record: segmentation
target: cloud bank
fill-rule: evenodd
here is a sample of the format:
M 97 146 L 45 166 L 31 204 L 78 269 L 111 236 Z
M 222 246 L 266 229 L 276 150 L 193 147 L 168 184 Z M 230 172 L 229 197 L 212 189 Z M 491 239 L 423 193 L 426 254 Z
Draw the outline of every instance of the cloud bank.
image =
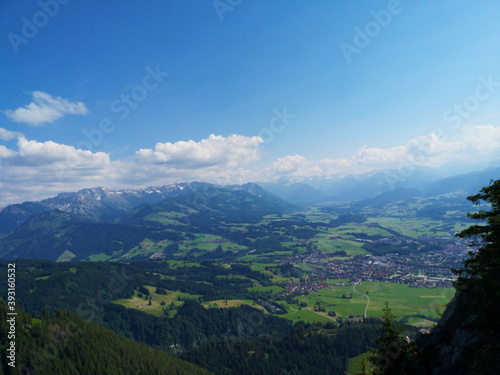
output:
M 27 139 L 22 135 L 17 134 L 17 149 L 10 149 L 0 144 L 0 207 L 10 203 L 43 198 L 64 191 L 72 191 L 87 187 L 101 186 L 113 188 L 136 187 L 166 184 L 176 182 L 198 180 L 209 181 L 223 184 L 235 181 L 244 183 L 245 177 L 255 176 L 245 167 L 261 158 L 261 152 L 257 147 L 264 141 L 259 137 L 249 137 L 238 135 L 231 135 L 227 137 L 212 135 L 198 142 L 192 141 L 181 141 L 173 143 L 157 143 L 154 149 L 140 149 L 132 158 L 112 161 L 107 153 L 84 150 L 50 141 L 42 142 Z M 15 134 L 0 128 L 0 136 L 10 137 Z
M 396 169 L 402 169 L 410 167 L 431 167 L 436 168 L 451 162 L 464 162 L 468 163 L 481 162 L 489 160 L 498 160 L 500 156 L 500 127 L 495 127 L 491 125 L 480 125 L 478 126 L 464 127 L 452 137 L 448 137 L 440 133 L 434 132 L 413 138 L 406 144 L 388 148 L 362 147 L 351 158 L 344 158 L 332 159 L 326 158 L 316 161 L 309 160 L 300 155 L 286 156 L 275 161 L 264 171 L 263 175 L 268 181 L 280 176 L 326 176 L 341 173 L 365 173 L 373 170 Z
M 13 203 L 44 198 L 63 191 L 74 191 L 85 187 L 134 188 L 194 180 L 212 182 L 221 184 L 254 181 L 269 181 L 284 176 L 328 176 L 340 173 L 361 173 L 373 170 L 394 169 L 411 167 L 437 167 L 452 162 L 478 162 L 488 160 L 498 160 L 500 156 L 500 127 L 482 125 L 463 128 L 450 139 L 435 132 L 413 138 L 405 144 L 387 148 L 381 148 L 364 146 L 346 158 L 310 160 L 301 155 L 287 155 L 263 165 L 263 153 L 259 146 L 263 144 L 262 138 L 237 135 L 224 136 L 212 135 L 199 141 L 158 142 L 154 148 L 137 150 L 129 159 L 111 160 L 109 154 L 102 152 L 93 152 L 50 141 L 42 142 L 26 139 L 23 134 L 0 128 L 0 140 L 8 141 L 17 138 L 16 147 L 10 148 L 0 144 L 0 207 Z

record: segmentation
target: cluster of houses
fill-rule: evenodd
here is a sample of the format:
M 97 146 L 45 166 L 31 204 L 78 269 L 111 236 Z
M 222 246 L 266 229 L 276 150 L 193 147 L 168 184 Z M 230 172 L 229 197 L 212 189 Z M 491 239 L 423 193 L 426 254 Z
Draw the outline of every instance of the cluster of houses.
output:
M 287 284 L 286 289 L 282 296 L 287 297 L 288 295 L 299 294 L 306 294 L 310 292 L 317 292 L 319 289 L 331 287 L 331 285 L 324 281 L 318 280 L 318 277 L 305 277 L 296 282 L 290 279 Z
M 381 256 L 368 255 L 352 257 L 345 259 L 336 259 L 331 257 L 330 253 L 319 251 L 312 254 L 302 254 L 284 257 L 282 263 L 301 264 L 310 264 L 313 268 L 313 274 L 321 280 L 328 278 L 333 279 L 347 279 L 352 282 L 363 281 L 378 281 L 408 284 L 412 287 L 430 287 L 443 288 L 452 287 L 456 278 L 451 271 L 452 268 L 458 268 L 462 263 L 470 249 L 461 242 L 444 244 L 433 251 L 408 255 L 392 254 Z M 289 283 L 287 294 L 297 291 L 311 291 L 317 287 L 310 283 Z
M 282 306 L 277 304 L 278 303 L 267 301 L 268 300 L 259 299 L 258 302 L 261 305 L 267 310 L 272 313 L 278 314 L 282 314 L 286 313 L 286 311 Z

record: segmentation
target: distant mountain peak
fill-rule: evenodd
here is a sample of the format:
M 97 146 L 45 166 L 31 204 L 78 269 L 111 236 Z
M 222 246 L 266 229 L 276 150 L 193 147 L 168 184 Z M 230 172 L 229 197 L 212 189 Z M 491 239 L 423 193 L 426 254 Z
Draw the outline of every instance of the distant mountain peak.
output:
M 87 219 L 98 221 L 106 221 L 114 219 L 131 209 L 145 203 L 151 204 L 158 203 L 166 198 L 182 196 L 196 192 L 206 192 L 223 188 L 210 183 L 194 181 L 158 186 L 151 186 L 139 189 L 127 189 L 117 190 L 101 187 L 94 187 L 82 189 L 75 192 L 62 192 L 53 197 L 36 202 L 28 202 L 8 206 L 0 211 L 0 234 L 7 234 L 16 228 L 28 218 L 39 213 L 52 210 L 60 210 Z M 251 194 L 261 197 L 272 194 L 265 191 L 259 186 L 253 183 L 249 183 L 242 185 L 231 185 L 230 190 L 244 190 Z M 273 199 L 279 199 L 276 195 Z

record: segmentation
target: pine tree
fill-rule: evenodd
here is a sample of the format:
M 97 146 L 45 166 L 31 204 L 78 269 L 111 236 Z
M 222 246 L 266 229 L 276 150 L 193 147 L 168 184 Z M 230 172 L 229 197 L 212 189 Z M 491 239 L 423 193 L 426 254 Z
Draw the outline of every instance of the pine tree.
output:
M 361 361 L 361 365 L 362 367 L 360 371 L 355 374 L 358 375 L 369 375 L 374 374 L 369 370 L 368 365 L 369 367 L 367 360 L 364 358 L 362 358 Z
M 457 236 L 463 238 L 472 238 L 471 245 L 480 246 L 477 252 L 469 252 L 469 258 L 465 260 L 462 268 L 453 271 L 458 275 L 458 286 L 463 290 L 479 287 L 483 288 L 491 285 L 498 289 L 500 276 L 500 180 L 490 182 L 489 186 L 483 188 L 479 194 L 469 196 L 467 199 L 477 205 L 480 205 L 481 201 L 488 203 L 492 206 L 489 211 L 481 210 L 477 212 L 466 214 L 469 218 L 479 221 L 486 221 L 486 225 L 473 225 L 466 229 L 460 232 Z
M 405 375 L 414 373 L 410 369 L 416 365 L 417 354 L 414 346 L 408 337 L 403 334 L 404 330 L 402 327 L 394 322 L 395 318 L 390 309 L 388 302 L 386 302 L 384 312 L 383 323 L 379 330 L 382 335 L 373 341 L 379 347 L 376 349 L 371 349 L 371 353 L 368 358 L 372 365 L 372 372 L 366 372 L 366 374 L 372 373 L 376 375 L 380 374 L 387 375 Z
M 474 373 L 481 374 L 493 373 L 500 368 L 500 359 L 498 355 L 498 343 L 500 339 L 500 315 L 498 311 L 500 302 L 500 180 L 491 181 L 490 185 L 481 189 L 480 193 L 468 197 L 467 199 L 478 206 L 483 202 L 490 206 L 488 210 L 480 210 L 466 215 L 471 219 L 482 222 L 481 224 L 473 225 L 459 233 L 458 237 L 472 239 L 471 245 L 478 246 L 477 252 L 470 251 L 469 256 L 464 262 L 462 268 L 453 270 L 458 276 L 457 285 L 457 307 L 460 313 L 467 317 L 471 321 L 470 325 L 480 337 L 484 337 L 483 342 L 474 354 L 475 361 L 474 368 Z

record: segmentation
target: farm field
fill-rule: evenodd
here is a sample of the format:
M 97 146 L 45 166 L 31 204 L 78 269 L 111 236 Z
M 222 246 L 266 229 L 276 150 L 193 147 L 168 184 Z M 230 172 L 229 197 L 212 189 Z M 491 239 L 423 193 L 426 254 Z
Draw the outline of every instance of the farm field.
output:
M 437 309 L 442 312 L 445 306 L 452 298 L 455 292 L 453 288 L 408 288 L 409 285 L 379 282 L 364 282 L 356 286 L 356 290 L 370 297 L 370 302 L 367 312 L 367 317 L 380 317 L 387 300 L 394 315 L 399 319 L 406 315 L 417 314 L 438 318 Z M 334 286 L 301 296 L 296 297 L 299 303 L 307 303 L 303 310 L 313 310 L 315 306 L 324 308 L 326 313 L 333 311 L 340 317 L 346 317 L 350 315 L 364 315 L 367 299 L 363 296 L 353 291 L 353 285 L 348 286 Z M 411 318 L 410 323 L 417 326 L 428 326 L 434 324 L 422 318 Z M 298 310 L 299 306 L 295 304 L 288 304 L 283 301 L 286 306 Z
M 202 304 L 207 308 L 214 307 L 223 308 L 227 308 L 238 307 L 242 305 L 248 305 L 265 312 L 266 310 L 261 306 L 257 304 L 253 305 L 253 300 L 247 300 L 232 299 L 228 300 L 217 300 L 205 302 Z
M 173 316 L 174 311 L 168 309 L 173 302 L 175 309 L 183 304 L 183 301 L 179 301 L 178 298 L 191 299 L 197 299 L 201 296 L 177 291 L 167 291 L 167 295 L 155 293 L 156 287 L 150 286 L 145 286 L 150 292 L 151 298 L 151 305 L 149 305 L 149 299 L 144 299 L 144 297 L 139 297 L 137 291 L 131 299 L 121 299 L 113 301 L 113 303 L 119 304 L 127 308 L 139 309 L 144 312 L 160 317 L 164 316 L 163 309 L 166 308 L 170 316 Z M 161 305 L 162 300 L 166 305 Z
M 408 324 L 412 325 L 418 328 L 429 328 L 435 325 L 436 323 L 432 321 L 425 319 L 418 318 L 414 317 L 410 317 L 412 318 L 409 318 Z
M 468 224 L 462 223 L 454 223 L 450 225 L 450 229 L 444 229 L 448 227 L 442 223 L 444 221 L 437 221 L 425 218 L 406 217 L 388 216 L 379 216 L 375 218 L 369 218 L 367 223 L 371 223 L 378 224 L 383 227 L 396 231 L 408 237 L 417 238 L 420 236 L 446 236 L 452 231 L 459 231 L 468 227 Z
M 167 260 L 166 263 L 168 263 L 169 267 L 173 269 L 181 268 L 184 267 L 200 267 L 200 265 L 198 262 L 186 260 Z
M 364 255 L 369 253 L 366 250 L 362 248 L 363 243 L 358 242 L 347 239 L 343 239 L 339 237 L 329 238 L 328 234 L 322 234 L 315 237 L 315 241 L 317 245 L 319 250 L 323 250 L 327 252 L 345 251 L 349 256 Z
M 288 309 L 288 313 L 285 315 L 278 315 L 281 317 L 292 320 L 294 323 L 302 321 L 312 323 L 318 322 L 325 323 L 332 322 L 333 320 L 331 318 L 316 312 L 306 309 L 299 310 L 295 311 Z
M 198 255 L 203 253 L 203 252 L 216 250 L 215 249 L 220 245 L 224 251 L 236 251 L 247 248 L 237 244 L 226 240 L 222 237 L 211 234 L 195 234 L 196 238 L 191 240 L 183 241 L 179 243 L 179 251 L 186 254 L 190 251 L 194 249 L 200 249 L 193 254 Z
M 438 318 L 437 310 L 443 311 L 445 306 L 451 299 L 456 291 L 452 288 L 411 288 L 405 284 L 401 284 L 377 282 L 364 282 L 355 289 L 370 296 L 370 305 L 368 309 L 368 316 L 380 316 L 384 307 L 386 301 L 388 301 L 392 310 L 393 314 L 400 318 L 404 315 L 415 314 L 421 314 Z

